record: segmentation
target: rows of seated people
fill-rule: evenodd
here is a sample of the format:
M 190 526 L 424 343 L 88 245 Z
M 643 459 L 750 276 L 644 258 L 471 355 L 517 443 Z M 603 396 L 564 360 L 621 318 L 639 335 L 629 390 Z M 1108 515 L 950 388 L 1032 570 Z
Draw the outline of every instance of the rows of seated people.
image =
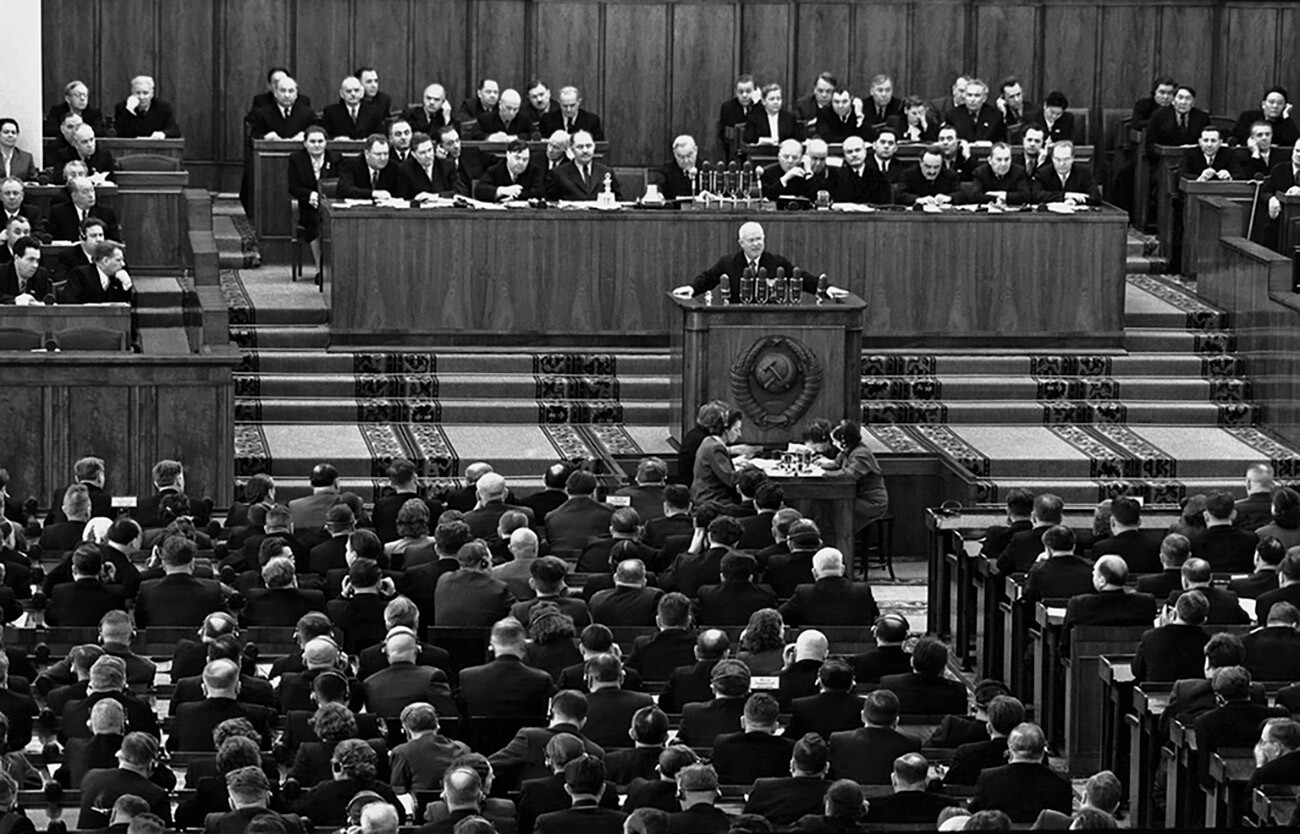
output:
M 273 831 L 356 822 L 370 832 L 416 822 L 429 831 L 600 831 L 857 830 L 876 824 L 934 824 L 939 817 L 971 813 L 970 825 L 1032 823 L 1045 811 L 1074 814 L 1069 782 L 1046 765 L 1044 735 L 1002 684 L 983 682 L 968 707 L 967 686 L 946 676 L 948 649 L 932 638 L 911 639 L 905 617 L 880 613 L 868 584 L 848 579 L 842 554 L 822 546 L 816 525 L 781 506 L 779 488 L 751 473 L 739 488 L 754 513 L 738 519 L 691 507 L 683 486 L 664 484 L 664 463 L 647 458 L 618 510 L 594 499 L 594 478 L 563 463 L 548 471 L 548 489 L 511 504 L 504 480 L 486 464 L 475 464 L 468 488 L 423 498 L 411 463 L 394 462 L 391 489 L 369 510 L 340 490 L 333 466 L 312 470 L 313 495 L 279 505 L 272 478 L 256 476 L 223 524 L 202 524 L 210 506 L 187 498 L 183 467 L 166 460 L 154 469 L 155 494 L 138 500 L 132 517 L 113 519 L 102 461 L 79 461 L 77 479 L 34 539 L 35 521 L 3 523 L 4 597 L 33 598 L 6 611 L 7 622 L 26 615 L 78 636 L 90 625 L 99 641 L 72 644 L 64 658 L 29 654 L 15 643 L 0 657 L 0 712 L 8 721 L 6 770 L 28 788 L 47 780 L 79 791 L 78 829 L 141 817 L 140 826 L 174 824 L 242 832 L 256 816 Z M 173 648 L 138 653 L 140 637 L 171 629 L 194 630 Z M 1078 814 L 1115 812 L 1105 775 Z M 848 625 L 870 645 L 836 652 Z M 20 535 L 42 551 L 34 564 L 19 551 Z M 24 750 L 43 750 L 48 776 L 24 757 Z M 576 570 L 592 570 L 581 591 L 567 587 Z M 277 628 L 294 639 L 280 651 L 269 650 Z

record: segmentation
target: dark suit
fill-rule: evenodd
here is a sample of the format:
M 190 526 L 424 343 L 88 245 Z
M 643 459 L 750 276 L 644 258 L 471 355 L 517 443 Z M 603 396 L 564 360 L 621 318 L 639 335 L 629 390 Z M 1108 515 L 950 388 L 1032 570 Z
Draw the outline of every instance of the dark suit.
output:
M 661 779 L 657 773 L 650 777 L 634 779 L 626 788 L 626 799 L 622 808 L 629 813 L 636 809 L 644 807 L 657 808 L 670 814 L 680 811 L 680 803 L 677 795 L 675 781 Z
M 371 169 L 363 155 L 345 159 L 339 165 L 338 197 L 346 199 L 373 199 L 373 190 L 384 190 L 397 197 L 402 191 L 402 183 L 397 167 L 387 166 L 377 172 L 372 186 Z
M 547 538 L 556 556 L 578 555 L 590 538 L 607 536 L 610 520 L 615 508 L 600 502 L 589 496 L 570 496 L 561 504 L 546 514 L 544 525 Z
M 1272 521 L 1272 497 L 1270 492 L 1256 492 L 1236 501 L 1234 507 L 1237 514 L 1233 525 L 1239 530 L 1254 531 Z M 1290 170 L 1290 158 L 1278 161 L 1286 165 L 1285 170 L 1289 176 Z M 1290 187 L 1292 183 L 1288 183 L 1286 187 Z M 1274 170 L 1270 166 L 1269 171 Z
M 0 265 L 0 304 L 12 304 L 17 296 L 24 293 L 32 295 L 36 300 L 41 301 L 54 290 L 49 271 L 38 266 L 36 271 L 30 279 L 21 287 L 13 261 Z
M 964 714 L 967 709 L 966 689 L 962 684 L 939 675 L 925 675 L 914 672 L 882 677 L 879 688 L 891 690 L 898 696 L 901 713 L 907 715 L 933 715 Z
M 1209 561 L 1213 572 L 1250 572 L 1253 568 L 1254 553 L 1259 538 L 1252 532 L 1238 529 L 1225 525 L 1218 525 L 1208 528 L 1191 538 L 1192 555 Z
M 1007 737 L 962 743 L 955 750 L 952 763 L 944 778 L 944 785 L 974 785 L 984 769 L 1004 766 L 1007 762 Z
M 832 196 L 834 201 L 881 205 L 887 205 L 893 202 L 892 190 L 889 182 L 883 174 L 868 161 L 863 164 L 861 172 L 855 171 L 846 164 L 834 171 L 832 177 Z
M 943 810 L 957 803 L 957 800 L 923 790 L 906 790 L 878 799 L 872 800 L 865 821 L 872 825 L 916 825 L 921 824 L 932 825 Z
M 488 759 L 502 779 L 509 785 L 550 775 L 550 771 L 545 762 L 545 747 L 552 737 L 561 733 L 573 734 L 583 741 L 587 754 L 604 759 L 604 750 L 586 738 L 577 726 L 566 723 L 558 723 L 547 727 L 526 727 L 519 730 L 506 747 L 491 754 Z
M 1259 179 L 1267 181 L 1271 172 L 1275 166 L 1283 164 L 1289 168 L 1289 152 L 1274 146 L 1266 156 L 1254 157 L 1248 149 L 1242 148 L 1236 162 L 1239 176 L 1244 179 Z M 1237 523 L 1239 529 L 1256 529 L 1250 524 L 1241 524 L 1241 510 L 1239 509 Z M 1266 512 L 1262 520 L 1256 523 L 1268 523 L 1271 517 L 1266 506 Z M 1239 508 L 1249 498 L 1239 499 L 1237 503 Z M 1270 495 L 1264 494 L 1265 499 L 1269 499 Z M 1266 186 L 1262 193 L 1267 193 Z
M 263 138 L 269 133 L 274 133 L 282 139 L 290 139 L 316 122 L 315 114 L 311 107 L 300 98 L 291 106 L 287 119 L 278 103 L 273 102 L 254 109 L 248 118 L 253 138 Z
M 655 681 L 667 680 L 676 668 L 694 663 L 695 633 L 689 629 L 671 628 L 660 631 L 653 635 L 642 635 L 635 639 L 626 666 L 638 672 L 643 679 Z
M 1175 146 L 1180 145 L 1197 145 L 1202 129 L 1210 123 L 1209 115 L 1204 111 L 1194 107 L 1186 115 L 1187 122 L 1185 126 L 1179 126 L 1177 112 L 1171 106 L 1158 109 L 1153 113 L 1147 127 L 1146 148 L 1148 155 L 1153 154 L 1155 145 Z
M 268 589 L 263 588 L 249 590 L 246 595 L 246 606 L 240 613 L 241 622 L 249 626 L 278 626 L 293 627 L 302 616 L 311 611 L 324 611 L 326 607 L 324 595 L 320 590 L 300 590 L 296 588 L 286 588 Z
M 996 553 L 989 551 L 990 555 L 995 556 L 998 572 L 1003 575 L 1028 572 L 1034 564 L 1037 558 L 1045 549 L 1042 543 L 1042 536 L 1051 525 L 1040 525 L 1014 532 L 1002 550 Z
M 1155 598 L 1148 594 L 1128 592 L 1124 590 L 1110 590 L 1100 592 L 1081 594 L 1070 599 L 1065 616 L 1063 640 L 1067 646 L 1069 631 L 1073 626 L 1088 625 L 1144 625 L 1152 622 L 1157 612 Z
M 460 670 L 460 696 L 469 715 L 484 716 L 514 716 L 529 717 L 545 715 L 552 686 L 552 677 L 543 670 L 528 667 L 521 659 L 511 656 L 500 656 L 486 664 Z
M 799 585 L 792 596 L 779 609 L 787 625 L 872 625 L 879 616 L 879 611 L 869 584 L 862 582 L 855 582 L 847 578 L 830 576 L 821 578 L 810 584 Z
M 53 240 L 79 241 L 81 232 L 81 219 L 76 206 L 71 201 L 55 203 L 51 206 L 45 229 Z M 105 235 L 108 240 L 121 241 L 121 231 L 117 216 L 110 207 L 96 203 L 86 211 L 86 215 L 98 218 L 105 223 Z M 92 263 L 87 258 L 86 263 Z
M 355 653 L 383 640 L 388 630 L 382 615 L 389 599 L 374 593 L 366 593 L 347 598 L 332 599 L 327 605 L 326 613 L 334 625 L 342 634 L 342 648 L 349 653 Z
M 302 818 L 295 814 L 283 814 L 269 810 L 264 807 L 246 807 L 219 814 L 215 813 L 207 815 L 204 822 L 205 834 L 240 834 L 248 830 L 249 824 L 255 819 L 262 816 L 268 816 L 280 821 L 288 834 L 303 834 L 304 828 Z
M 1045 764 L 1020 762 L 1010 764 L 984 771 L 977 780 L 974 795 L 970 802 L 970 810 L 1001 810 L 1009 816 L 1013 823 L 1032 823 L 1044 808 L 1067 813 L 1071 813 L 1073 794 L 1070 782 L 1063 776 Z
M 695 277 L 690 284 L 695 295 L 700 295 L 717 287 L 723 274 L 728 274 L 730 281 L 732 297 L 738 298 L 740 276 L 748 265 L 748 261 L 743 251 L 738 251 L 723 257 Z M 769 251 L 763 251 L 758 260 L 759 269 L 765 269 L 768 277 L 775 276 L 777 268 L 783 269 L 786 276 L 793 276 L 794 265 L 787 259 Z M 817 277 L 810 273 L 805 273 L 802 288 L 805 293 L 816 293 Z
M 1228 590 L 1236 593 L 1239 598 L 1256 599 L 1261 595 L 1279 587 L 1278 573 L 1276 569 L 1263 569 L 1255 572 L 1246 577 L 1231 580 L 1228 584 Z
M 734 733 L 741 729 L 741 723 L 746 699 L 742 697 L 734 698 L 717 697 L 704 702 L 689 703 L 682 706 L 682 716 L 678 732 L 678 742 L 696 747 L 711 747 L 716 737 L 723 734 Z
M 341 101 L 324 106 L 320 122 L 330 138 L 364 139 L 371 134 L 384 132 L 384 123 L 388 114 L 371 104 L 363 102 L 359 103 L 356 120 L 352 118 L 345 103 Z
M 716 131 L 718 140 L 728 159 L 734 158 L 737 149 L 731 147 L 731 130 L 736 126 L 742 126 L 746 123 L 749 113 L 753 111 L 755 107 L 751 100 L 742 103 L 733 96 L 722 103 L 719 109 L 719 114 Z
M 516 177 L 511 176 L 506 159 L 502 160 L 488 169 L 481 180 L 475 185 L 474 194 L 476 199 L 486 202 L 496 202 L 507 198 L 497 196 L 497 188 L 518 184 L 523 188 L 519 195 L 509 199 L 522 200 L 545 199 L 545 174 L 541 167 L 531 163 Z
M 1146 681 L 1174 681 L 1195 677 L 1202 673 L 1204 660 L 1203 649 L 1210 636 L 1199 626 L 1175 624 L 1169 624 L 1146 632 L 1139 642 L 1132 665 L 1134 680 L 1140 683 Z
M 458 712 L 451 696 L 450 686 L 446 673 L 437 667 L 418 666 L 410 662 L 401 662 L 376 672 L 364 681 L 364 687 L 367 710 L 383 718 L 390 719 L 399 717 L 402 710 L 407 704 L 420 701 L 432 704 L 440 717 L 456 717 Z
M 1256 122 L 1262 121 L 1271 124 L 1273 131 L 1272 143 L 1275 147 L 1294 145 L 1296 141 L 1300 139 L 1300 132 L 1292 118 L 1280 118 L 1272 120 L 1266 118 L 1262 109 L 1252 109 L 1241 113 L 1231 133 L 1231 137 L 1244 146 L 1250 135 L 1252 125 Z
M 639 558 L 649 568 L 657 561 L 659 551 L 656 549 L 631 539 L 616 539 L 607 534 L 589 538 L 582 547 L 574 570 L 578 573 L 599 573 L 612 571 L 617 566 L 610 563 L 610 553 L 618 541 L 629 541 L 632 545 L 631 552 L 624 551 L 623 559 Z
M 1080 594 L 1090 593 L 1093 589 L 1092 578 L 1092 566 L 1086 560 L 1074 555 L 1058 556 L 1035 563 L 1029 571 L 1025 584 L 1023 598 L 1026 604 L 1031 606 L 1035 603 L 1044 599 L 1068 598 Z
M 816 120 L 811 132 L 828 143 L 841 143 L 846 139 L 852 136 L 856 136 L 870 140 L 869 134 L 873 133 L 863 117 L 861 125 L 857 116 L 852 110 L 843 118 L 830 107 L 819 109 Z
M 445 159 L 435 159 L 431 167 L 432 177 L 424 168 L 416 156 L 412 155 L 398 166 L 399 179 L 398 186 L 400 196 L 406 199 L 412 199 L 419 194 L 427 192 L 447 197 L 457 194 L 468 197 L 468 190 L 461 190 L 464 186 L 460 178 L 456 176 L 456 167 L 452 161 Z M 415 496 L 405 495 L 407 500 Z M 436 519 L 441 513 L 430 517 Z
M 525 114 L 522 108 L 507 124 L 497 109 L 483 113 L 477 119 L 475 129 L 471 131 L 473 138 L 484 139 L 495 133 L 502 133 L 520 138 L 527 141 L 535 131 L 535 125 Z
M 610 179 L 610 188 L 616 200 L 623 200 L 619 179 L 612 168 L 594 159 L 590 164 L 590 174 L 585 184 L 577 166 L 572 159 L 561 164 L 548 172 L 546 191 L 548 200 L 595 201 L 604 190 L 604 179 L 607 174 Z
M 861 727 L 857 730 L 833 733 L 829 741 L 829 758 L 831 774 L 835 779 L 852 779 L 862 785 L 889 785 L 894 760 L 899 756 L 912 752 L 919 752 L 921 746 L 919 740 L 889 728 L 875 727 Z
M 713 697 L 711 686 L 711 673 L 718 660 L 712 659 L 681 666 L 673 671 L 668 678 L 664 691 L 660 695 L 658 704 L 666 712 L 682 711 L 687 704 L 708 701 Z
M 791 718 L 785 735 L 796 739 L 809 732 L 815 732 L 828 740 L 832 733 L 855 730 L 861 726 L 861 716 L 864 699 L 849 692 L 831 690 L 814 695 L 794 699 L 790 704 Z
M 786 777 L 760 778 L 756 780 L 743 808 L 744 814 L 759 814 L 775 825 L 791 825 L 804 815 L 821 813 L 825 796 L 832 782 L 818 777 Z
M 1013 163 L 1005 175 L 999 176 L 994 172 L 990 164 L 986 162 L 976 166 L 972 173 L 972 181 L 976 184 L 970 202 L 981 203 L 994 202 L 995 198 L 991 196 L 990 192 L 1002 191 L 1006 192 L 1005 202 L 1009 205 L 1023 205 L 1031 201 L 1031 191 L 1028 176 L 1023 166 Z
M 114 128 L 118 138 L 130 138 L 149 137 L 156 132 L 163 132 L 167 138 L 180 138 L 181 132 L 175 120 L 172 108 L 167 102 L 154 98 L 146 111 L 141 112 L 138 107 L 134 114 L 127 110 L 125 101 L 118 103 L 115 108 Z
M 1153 535 L 1141 530 L 1126 530 L 1102 540 L 1092 548 L 1091 556 L 1094 560 L 1104 555 L 1118 555 L 1123 558 L 1131 573 L 1157 573 L 1163 569 L 1159 556 L 1162 536 Z
M 1256 768 L 1249 781 L 1249 788 L 1265 785 L 1300 785 L 1300 751 L 1292 751 L 1281 756 Z
M 224 720 L 243 717 L 248 719 L 261 736 L 260 749 L 270 750 L 271 734 L 278 721 L 274 710 L 250 704 L 245 704 L 229 698 L 207 698 L 202 701 L 183 704 L 177 709 L 173 731 L 168 740 L 168 750 L 210 752 L 216 750 L 212 737 L 212 730 Z
M 46 623 L 51 626 L 97 626 L 103 615 L 112 610 L 125 610 L 125 597 L 120 585 L 106 585 L 97 578 L 90 578 L 62 584 L 55 587 L 46 610 Z
M 391 752 L 391 783 L 394 788 L 412 792 L 439 790 L 444 772 L 454 759 L 469 752 L 469 747 L 463 743 L 434 734 L 430 734 L 395 746 Z
M 1182 587 L 1181 572 L 1179 568 L 1165 569 L 1165 570 L 1137 578 L 1136 588 L 1138 592 L 1151 594 L 1157 599 L 1164 599 L 1174 592 L 1181 592 Z
M 1233 150 L 1227 147 L 1220 147 L 1214 157 L 1207 158 L 1199 146 L 1187 149 L 1183 156 L 1181 175 L 1190 179 L 1196 180 L 1207 169 L 1217 172 L 1224 170 L 1228 170 L 1232 179 L 1243 179 L 1238 163 L 1233 154 Z
M 947 168 L 943 168 L 933 180 L 927 179 L 918 165 L 905 171 L 902 178 L 902 193 L 898 203 L 907 206 L 913 206 L 921 197 L 947 195 L 955 202 L 959 202 L 963 197 L 958 174 Z
M 444 112 L 440 109 L 431 115 L 421 105 L 406 109 L 401 115 L 411 126 L 414 133 L 425 133 L 434 138 L 436 143 L 439 129 L 449 123 L 444 116 Z
M 543 114 L 538 121 L 539 130 L 543 137 L 548 137 L 558 130 L 565 130 L 569 135 L 582 130 L 590 133 L 595 141 L 605 141 L 605 136 L 601 120 L 596 114 L 580 108 L 575 119 L 571 122 L 566 124 L 566 119 L 562 111 L 556 110 Z
M 660 746 L 636 747 L 612 750 L 607 753 L 605 761 L 609 780 L 621 787 L 626 786 L 635 779 L 655 779 L 658 775 L 656 770 L 659 756 L 664 748 Z
M 1041 166 L 1033 175 L 1031 184 L 1033 201 L 1037 203 L 1060 202 L 1064 200 L 1067 192 L 1074 192 L 1087 194 L 1087 205 L 1098 205 L 1101 199 L 1099 188 L 1093 178 L 1092 172 L 1086 167 L 1075 162 L 1065 180 L 1061 179 L 1053 165 Z
M 553 510 L 565 503 L 569 496 L 561 489 L 546 488 L 541 491 L 521 499 L 517 503 L 532 510 L 535 521 L 539 524 L 545 521 L 547 515 Z
M 696 597 L 702 587 L 715 584 L 720 574 L 721 561 L 731 550 L 725 547 L 713 547 L 698 554 L 683 552 L 677 556 L 670 567 L 660 579 L 660 584 L 666 591 L 678 591 L 691 598 Z
M 139 797 L 149 804 L 151 812 L 157 815 L 166 823 L 171 822 L 171 806 L 168 792 L 141 774 L 116 768 L 92 770 L 79 785 L 81 793 L 81 804 L 80 813 L 76 827 L 80 829 L 92 829 L 102 824 L 107 825 L 110 816 L 99 809 L 111 809 L 118 798 L 126 794 L 132 794 Z
M 276 695 L 269 680 L 245 674 L 241 674 L 239 691 L 236 698 L 239 703 L 265 707 L 273 709 L 276 707 Z M 174 679 L 175 689 L 169 706 L 170 714 L 174 716 L 179 706 L 185 703 L 202 701 L 204 697 L 202 686 L 202 676 L 198 676 Z
M 125 302 L 130 303 L 133 299 L 133 290 L 127 290 L 116 276 L 110 277 L 106 289 L 103 285 L 98 266 L 84 266 L 73 270 L 69 275 L 63 293 L 63 303 L 73 304 L 115 302 Z
M 770 588 L 749 581 L 725 580 L 721 584 L 705 586 L 699 589 L 696 602 L 698 624 L 711 626 L 747 624 L 751 615 L 757 610 L 776 607 L 777 598 Z
M 674 159 L 656 169 L 660 181 L 659 188 L 661 193 L 667 201 L 672 201 L 680 197 L 692 197 L 695 192 L 695 187 L 691 177 L 686 173 Z M 656 514 L 662 514 L 662 506 Z
M 68 147 L 59 152 L 59 156 L 55 169 L 55 178 L 62 183 L 62 172 L 68 162 L 79 160 L 85 163 L 89 175 L 93 176 L 97 174 L 113 174 L 117 169 L 117 163 L 111 151 L 101 145 L 97 145 L 95 150 L 90 157 L 82 157 L 76 147 Z
M 1255 630 L 1242 638 L 1245 650 L 1243 664 L 1251 673 L 1253 679 L 1257 681 L 1300 681 L 1300 633 L 1288 626 L 1272 626 Z
M 1250 623 L 1250 618 L 1241 607 L 1239 598 L 1236 594 L 1226 589 L 1212 585 L 1208 587 L 1194 588 L 1205 596 L 1209 605 L 1209 610 L 1204 625 L 1244 625 Z M 1166 603 L 1170 607 L 1174 606 L 1182 592 L 1181 589 L 1168 595 Z
M 1211 787 L 1215 784 L 1209 777 L 1209 763 L 1212 753 L 1225 748 L 1252 748 L 1260 736 L 1260 726 L 1270 717 L 1290 717 L 1285 708 L 1259 705 L 1248 700 L 1238 700 L 1229 702 L 1197 717 L 1193 723 L 1196 735 L 1200 776 L 1204 786 Z
M 659 601 L 664 592 L 657 588 L 624 586 L 616 587 L 598 592 L 591 599 L 590 608 L 592 621 L 612 627 L 627 626 L 637 626 L 646 627 L 654 625 Z
M 564 773 L 560 773 L 525 781 L 521 784 L 518 802 L 518 829 L 523 832 L 534 832 L 538 817 L 569 809 L 573 802 L 565 787 Z M 612 781 L 607 781 L 599 803 L 600 808 L 617 810 L 619 803 L 619 797 L 616 784 Z
M 588 693 L 588 718 L 584 728 L 589 739 L 606 749 L 632 746 L 633 742 L 628 733 L 634 713 L 643 707 L 652 705 L 654 701 L 649 694 L 621 689 L 606 688 Z
M 464 627 L 479 626 L 488 627 L 507 616 L 516 600 L 504 583 L 484 571 L 476 570 L 458 570 L 443 575 L 439 578 L 434 597 L 435 624 Z
M 956 130 L 958 138 L 968 141 L 1003 141 L 1006 137 L 1006 127 L 1001 113 L 992 104 L 984 103 L 974 115 L 966 106 L 956 108 L 946 113 L 946 122 Z
M 181 626 L 198 627 L 207 615 L 225 607 L 220 585 L 217 581 L 199 579 L 185 573 L 176 573 L 157 580 L 144 581 L 139 589 L 135 611 L 135 620 L 137 627 L 162 626 Z
M 626 814 L 612 808 L 600 807 L 589 801 L 584 800 L 567 809 L 545 814 L 537 818 L 534 831 L 538 834 L 622 834 Z
M 718 735 L 712 742 L 712 762 L 718 772 L 719 782 L 726 784 L 749 784 L 761 778 L 775 778 L 788 774 L 795 743 L 793 738 L 758 732 L 742 732 Z
M 751 109 L 745 123 L 744 138 L 747 144 L 756 144 L 761 139 L 771 139 L 778 143 L 787 139 L 803 139 L 803 130 L 793 113 L 783 110 L 777 115 L 777 135 L 773 136 L 767 111 L 763 107 L 759 106 Z

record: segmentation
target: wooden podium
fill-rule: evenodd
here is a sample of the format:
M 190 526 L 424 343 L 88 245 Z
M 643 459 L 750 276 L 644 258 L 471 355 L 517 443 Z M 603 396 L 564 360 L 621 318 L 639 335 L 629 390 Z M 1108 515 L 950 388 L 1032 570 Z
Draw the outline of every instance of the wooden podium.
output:
M 774 446 L 798 439 L 805 424 L 816 418 L 861 420 L 861 370 L 862 322 L 867 303 L 856 295 L 819 304 L 807 293 L 798 305 L 721 304 L 718 292 L 712 293 L 712 305 L 703 295 L 690 299 L 671 297 L 680 312 L 681 326 L 671 329 L 673 376 L 680 378 L 681 399 L 673 404 L 671 426 L 677 439 L 694 427 L 698 407 L 713 399 L 726 400 L 744 413 L 742 442 Z

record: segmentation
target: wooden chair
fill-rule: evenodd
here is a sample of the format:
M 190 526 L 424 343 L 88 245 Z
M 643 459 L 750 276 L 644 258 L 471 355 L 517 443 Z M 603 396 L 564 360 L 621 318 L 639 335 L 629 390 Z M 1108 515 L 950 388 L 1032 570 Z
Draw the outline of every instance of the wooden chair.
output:
M 51 335 L 60 350 L 111 351 L 124 351 L 127 347 L 127 338 L 125 333 L 109 328 L 88 326 L 84 327 L 66 328 L 55 332 Z
M 120 170 L 129 171 L 151 171 L 172 172 L 181 171 L 181 160 L 171 157 L 158 154 L 131 154 L 116 158 Z
M 14 351 L 29 350 L 39 350 L 43 345 L 44 333 L 26 328 L 0 328 L 0 350 Z

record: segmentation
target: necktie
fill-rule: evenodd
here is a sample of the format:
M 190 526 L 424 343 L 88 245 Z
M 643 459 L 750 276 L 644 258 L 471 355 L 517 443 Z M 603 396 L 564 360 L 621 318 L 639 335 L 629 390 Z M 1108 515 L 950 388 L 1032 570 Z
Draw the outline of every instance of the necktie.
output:
M 580 169 L 584 188 L 588 189 L 590 188 L 589 173 L 589 166 L 584 165 Z
M 566 119 L 565 121 L 565 125 L 564 129 L 566 133 L 573 133 L 573 127 L 572 122 Z
M 354 122 L 357 120 L 358 110 L 356 107 L 350 107 L 349 110 L 350 117 Z
M 372 191 L 374 189 L 377 183 L 377 171 L 371 168 L 370 175 Z
M 283 118 L 287 121 L 290 115 L 290 109 L 287 107 L 282 108 Z
M 1186 129 L 1187 125 L 1186 116 L 1184 115 L 1179 115 L 1178 119 L 1179 121 L 1179 125 L 1180 129 Z

